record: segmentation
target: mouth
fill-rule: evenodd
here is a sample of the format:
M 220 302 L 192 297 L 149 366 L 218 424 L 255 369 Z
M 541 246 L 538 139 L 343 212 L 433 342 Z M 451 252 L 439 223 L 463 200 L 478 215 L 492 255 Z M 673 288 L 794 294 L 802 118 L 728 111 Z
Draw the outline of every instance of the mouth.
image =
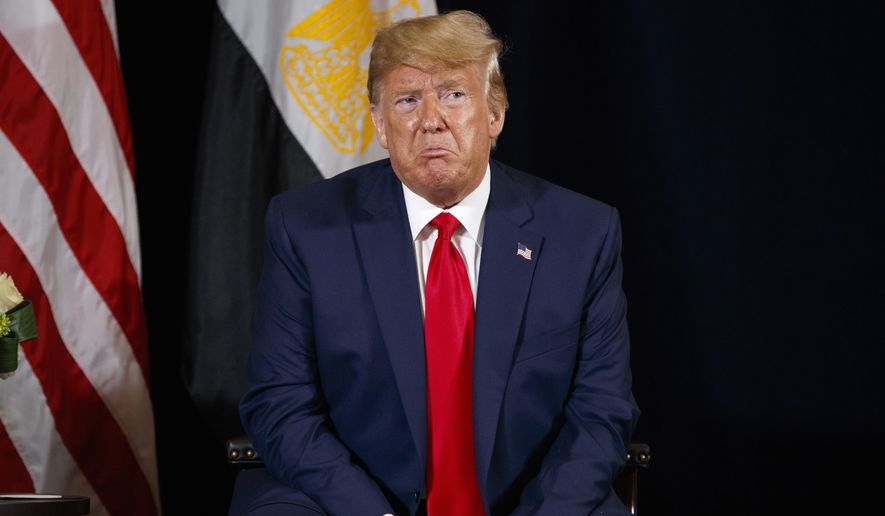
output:
M 420 156 L 426 158 L 435 158 L 442 157 L 452 153 L 447 147 L 441 146 L 427 146 L 420 151 Z

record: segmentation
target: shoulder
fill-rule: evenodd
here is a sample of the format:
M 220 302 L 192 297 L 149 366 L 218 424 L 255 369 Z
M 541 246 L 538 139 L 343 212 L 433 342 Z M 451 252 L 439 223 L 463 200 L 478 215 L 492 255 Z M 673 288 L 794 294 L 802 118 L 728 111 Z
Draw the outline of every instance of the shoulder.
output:
M 496 185 L 511 196 L 521 198 L 529 207 L 532 213 L 532 220 L 529 224 L 537 228 L 542 227 L 549 230 L 566 231 L 573 230 L 581 233 L 594 232 L 607 233 L 612 223 L 617 224 L 617 210 L 608 204 L 580 193 L 573 191 L 504 164 L 493 160 L 493 189 Z M 500 174 L 496 182 L 494 174 Z
M 269 211 L 278 211 L 284 219 L 297 219 L 303 222 L 317 222 L 332 223 L 344 219 L 351 220 L 365 195 L 373 188 L 378 181 L 393 173 L 388 158 L 354 168 L 327 179 L 295 188 L 277 195 L 271 201 Z

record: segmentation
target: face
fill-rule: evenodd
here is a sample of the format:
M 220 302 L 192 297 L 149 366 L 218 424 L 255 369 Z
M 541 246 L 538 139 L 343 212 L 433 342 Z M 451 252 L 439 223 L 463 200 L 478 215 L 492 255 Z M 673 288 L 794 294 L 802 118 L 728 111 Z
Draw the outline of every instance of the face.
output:
M 381 86 L 378 104 L 371 105 L 371 113 L 381 146 L 388 150 L 394 171 L 401 181 L 411 190 L 439 207 L 445 208 L 455 205 L 480 184 L 486 169 L 492 141 L 503 130 L 504 110 L 493 109 L 488 103 L 481 65 L 471 64 L 466 66 L 425 72 L 402 64 L 386 77 Z

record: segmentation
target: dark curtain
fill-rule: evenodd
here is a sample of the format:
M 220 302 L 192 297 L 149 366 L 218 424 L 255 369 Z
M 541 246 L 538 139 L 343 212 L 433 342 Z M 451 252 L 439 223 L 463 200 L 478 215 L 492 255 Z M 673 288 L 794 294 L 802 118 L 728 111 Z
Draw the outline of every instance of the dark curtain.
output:
M 881 381 L 885 355 L 885 136 L 884 9 L 880 2 L 654 1 L 625 0 L 616 2 L 439 1 L 439 9 L 468 8 L 483 14 L 510 48 L 503 62 L 511 103 L 495 157 L 514 166 L 617 206 L 623 218 L 625 281 L 633 345 L 634 393 L 643 412 L 635 437 L 652 445 L 653 465 L 640 479 L 640 506 L 646 515 L 848 514 L 869 506 L 863 503 L 885 480 L 879 468 L 885 456 L 885 382 Z M 144 292 L 152 345 L 152 385 L 157 423 L 161 481 L 166 514 L 224 513 L 232 475 L 222 462 L 222 448 L 193 408 L 181 381 L 184 302 L 196 149 L 205 85 L 212 3 L 180 3 L 173 12 L 158 4 L 118 2 L 122 59 L 134 129 L 144 261 Z

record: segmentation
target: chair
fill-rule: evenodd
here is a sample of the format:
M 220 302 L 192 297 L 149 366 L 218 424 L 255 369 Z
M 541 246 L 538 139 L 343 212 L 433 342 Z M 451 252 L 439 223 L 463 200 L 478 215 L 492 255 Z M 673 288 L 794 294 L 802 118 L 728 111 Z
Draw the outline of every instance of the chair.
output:
M 638 470 L 648 468 L 651 460 L 650 445 L 643 443 L 631 443 L 628 449 L 626 457 L 626 465 L 624 469 L 614 482 L 614 488 L 621 501 L 634 515 L 638 514 Z M 263 467 L 263 461 L 253 447 L 250 439 L 245 436 L 230 439 L 227 443 L 226 455 L 228 463 L 240 468 Z

